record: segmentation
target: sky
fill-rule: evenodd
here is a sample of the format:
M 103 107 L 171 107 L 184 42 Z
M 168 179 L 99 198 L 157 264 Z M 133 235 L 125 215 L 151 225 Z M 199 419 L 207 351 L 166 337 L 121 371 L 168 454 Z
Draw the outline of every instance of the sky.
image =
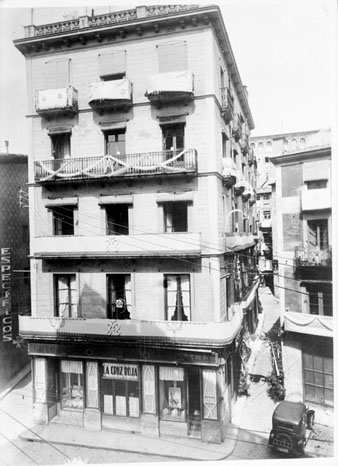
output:
M 224 0 L 209 2 L 220 6 L 242 81 L 249 91 L 249 102 L 255 123 L 254 136 L 273 134 L 283 132 L 302 131 L 330 127 L 335 117 L 334 103 L 336 96 L 335 92 L 337 60 L 336 0 Z M 31 24 L 32 18 L 35 25 L 65 20 L 74 15 L 90 13 L 93 8 L 96 14 L 116 9 L 123 9 L 149 3 L 144 1 L 123 3 L 120 8 L 117 2 L 103 0 L 89 4 L 83 0 L 62 0 L 49 2 L 47 7 L 41 7 L 47 4 L 40 0 L 0 0 L 0 152 L 5 151 L 5 140 L 9 140 L 9 152 L 29 154 L 29 138 L 27 121 L 25 117 L 27 108 L 26 91 L 25 58 L 11 43 L 15 39 L 24 37 L 23 26 Z M 171 3 L 159 0 L 149 4 Z

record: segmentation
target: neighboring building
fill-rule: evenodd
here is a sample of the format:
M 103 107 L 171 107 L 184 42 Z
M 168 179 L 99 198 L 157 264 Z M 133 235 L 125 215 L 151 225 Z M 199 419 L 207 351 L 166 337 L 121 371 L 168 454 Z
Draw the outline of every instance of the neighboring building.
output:
M 272 289 L 276 296 L 279 296 L 279 289 L 273 287 L 273 270 L 278 273 L 277 266 L 278 258 L 273 260 L 273 250 L 272 225 L 271 220 L 273 207 L 272 202 L 272 190 L 271 186 L 275 181 L 275 174 L 274 167 L 270 160 L 273 156 L 284 154 L 288 154 L 327 144 L 329 135 L 329 130 L 310 130 L 312 131 L 282 133 L 262 136 L 256 136 L 251 138 L 251 149 L 255 151 L 257 162 L 257 206 L 260 235 L 260 251 L 259 266 L 260 272 L 264 274 L 266 284 Z
M 273 255 L 278 261 L 278 273 L 274 275 L 275 279 L 274 285 L 279 291 L 281 310 L 281 323 L 285 332 L 283 346 L 283 358 L 287 399 L 303 401 L 307 404 L 316 406 L 318 420 L 325 410 L 330 413 L 333 407 L 333 328 L 332 287 L 332 262 L 331 247 L 332 243 L 331 180 L 331 154 L 330 131 L 319 131 L 309 140 L 300 146 L 271 158 L 275 171 L 275 184 L 273 184 Z
M 232 408 L 245 377 L 246 336 L 257 326 L 256 223 L 255 200 L 256 162 L 249 145 L 249 134 L 254 125 L 245 88 L 242 83 L 218 6 L 172 5 L 144 7 L 39 26 L 26 26 L 26 37 L 15 41 L 15 45 L 27 58 L 29 116 L 33 151 L 30 166 L 31 249 L 32 265 L 32 316 L 20 319 L 20 333 L 28 341 L 33 371 L 34 410 L 37 420 L 46 423 L 53 419 L 95 430 L 117 428 L 155 435 L 195 436 L 206 442 L 222 442 L 232 415 Z
M 1 307 L 0 314 L 1 318 L 0 357 L 1 361 L 0 370 L 0 389 L 4 388 L 22 368 L 29 363 L 27 347 L 18 336 L 18 315 L 30 314 L 30 295 L 29 252 L 29 223 L 28 208 L 23 207 L 23 199 L 20 208 L 19 190 L 27 194 L 28 168 L 28 159 L 26 155 L 6 153 L 0 153 L 0 251 L 1 273 Z

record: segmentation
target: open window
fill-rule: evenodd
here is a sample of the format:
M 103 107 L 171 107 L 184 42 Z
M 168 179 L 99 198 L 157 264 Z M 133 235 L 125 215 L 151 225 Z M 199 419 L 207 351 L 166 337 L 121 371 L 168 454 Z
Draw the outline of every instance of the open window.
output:
M 186 274 L 178 275 L 170 275 L 164 275 L 164 277 L 166 316 L 167 320 L 188 321 L 191 319 L 190 290 L 190 276 Z
M 72 318 L 78 317 L 77 301 L 78 301 L 76 281 L 76 274 L 64 274 L 62 275 L 55 275 L 54 278 L 55 302 L 55 315 L 59 317 Z
M 117 319 L 121 320 L 130 319 L 131 311 L 131 276 L 128 274 L 112 274 L 107 276 L 107 289 L 108 297 L 107 304 L 108 308 L 107 311 L 107 315 L 108 319 Z
M 128 214 L 129 208 L 128 210 L 129 204 L 113 204 L 106 206 L 106 227 L 107 235 L 129 235 L 129 218 Z
M 71 156 L 71 149 L 70 140 L 71 134 L 70 132 L 66 132 L 64 133 L 60 133 L 50 134 L 51 142 L 51 150 L 53 159 L 57 160 L 60 159 L 64 159 Z
M 175 124 L 166 124 L 162 125 L 163 145 L 163 150 L 168 151 L 173 151 L 176 153 L 182 151 L 184 148 L 184 129 L 185 123 L 177 123 Z
M 188 232 L 188 202 L 167 202 L 163 204 L 164 218 L 164 230 L 166 233 L 183 232 Z
M 71 206 L 63 205 L 65 206 L 55 207 L 52 208 L 53 222 L 53 234 L 57 236 L 64 235 L 74 235 L 74 211 L 75 207 L 70 205 Z

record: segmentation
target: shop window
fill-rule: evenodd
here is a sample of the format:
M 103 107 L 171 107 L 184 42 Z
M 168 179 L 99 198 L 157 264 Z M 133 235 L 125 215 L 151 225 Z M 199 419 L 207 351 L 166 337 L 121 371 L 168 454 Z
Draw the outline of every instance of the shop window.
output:
M 61 360 L 61 405 L 62 409 L 72 409 L 76 410 L 80 409 L 82 410 L 84 406 L 84 400 L 83 391 L 84 387 L 83 366 L 81 361 L 75 361 Z
M 164 216 L 164 230 L 166 233 L 183 232 L 188 232 L 188 206 L 187 202 L 169 202 L 163 204 Z
M 185 41 L 181 41 L 179 42 L 165 43 L 157 46 L 158 50 L 159 64 L 159 73 L 164 73 L 176 71 L 183 71 L 187 69 L 187 45 Z
M 55 275 L 54 278 L 55 300 L 55 315 L 59 317 L 72 318 L 77 318 L 77 299 L 76 274 L 66 274 L 64 275 Z
M 70 143 L 71 133 L 69 132 L 65 132 L 67 133 L 62 133 L 50 134 L 51 142 L 52 157 L 56 160 L 63 159 L 70 157 L 71 153 L 71 148 Z
M 130 364 L 107 363 L 103 363 L 103 370 L 101 384 L 101 408 L 103 413 L 105 414 L 123 417 L 132 417 L 137 418 L 140 414 L 140 409 L 139 402 L 140 394 L 138 374 L 138 366 Z
M 164 280 L 165 296 L 166 316 L 167 320 L 188 321 L 190 320 L 190 279 L 189 275 L 165 275 Z
M 118 52 L 99 54 L 99 59 L 100 77 L 102 81 L 107 81 L 111 80 L 122 79 L 126 74 L 126 51 L 118 51 Z
M 310 247 L 315 247 L 325 251 L 328 247 L 328 219 L 319 219 L 317 220 L 308 220 L 308 243 Z
M 120 319 L 118 320 L 130 319 L 131 307 L 131 276 L 128 274 L 113 274 L 107 276 L 108 297 L 108 301 L 107 318 L 110 319 Z
M 186 396 L 184 370 L 183 368 L 167 366 L 160 366 L 159 371 L 159 381 L 160 403 L 160 419 L 185 422 L 186 418 Z
M 61 207 L 53 207 L 52 211 L 53 219 L 53 234 L 58 236 L 61 235 L 74 235 L 74 206 L 63 206 Z
M 129 204 L 116 204 L 112 205 L 106 205 L 106 227 L 107 235 L 128 235 L 129 233 L 128 205 Z
M 126 132 L 125 128 L 121 128 L 112 131 L 108 131 L 104 132 L 105 138 L 105 153 L 113 156 L 118 158 L 125 155 L 126 151 L 125 142 L 126 144 Z

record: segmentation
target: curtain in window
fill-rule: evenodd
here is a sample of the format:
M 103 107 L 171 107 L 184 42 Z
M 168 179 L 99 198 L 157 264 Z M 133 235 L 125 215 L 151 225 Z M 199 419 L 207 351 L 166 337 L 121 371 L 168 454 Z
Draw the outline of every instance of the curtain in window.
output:
M 183 381 L 184 379 L 184 369 L 179 367 L 164 366 L 160 366 L 159 371 L 159 378 L 160 380 L 169 381 Z
M 63 277 L 59 277 L 57 278 L 58 300 L 58 316 L 61 317 L 69 317 L 69 292 L 68 277 L 64 276 Z
M 81 361 L 63 360 L 61 362 L 61 372 L 68 373 L 82 374 L 83 372 L 83 368 L 82 363 Z
M 132 302 L 131 282 L 131 277 L 130 275 L 126 275 L 125 278 L 125 297 L 127 309 L 130 313 L 131 312 Z
M 176 302 L 177 288 L 177 283 L 176 276 L 166 277 L 167 285 L 167 316 L 168 320 L 172 319 L 174 315 Z

